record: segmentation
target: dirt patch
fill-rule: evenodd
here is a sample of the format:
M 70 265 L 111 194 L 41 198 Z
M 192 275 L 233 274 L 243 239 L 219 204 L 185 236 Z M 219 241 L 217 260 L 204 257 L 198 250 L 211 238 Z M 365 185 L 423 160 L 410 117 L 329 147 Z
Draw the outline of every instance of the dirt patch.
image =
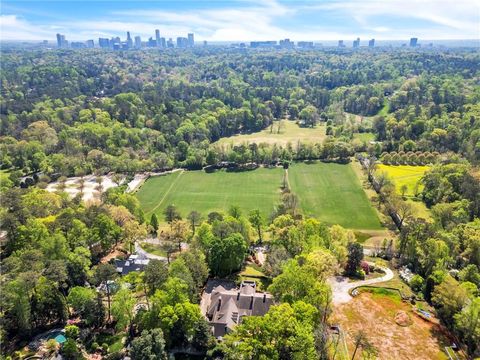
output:
M 368 293 L 363 293 L 346 304 L 340 305 L 335 308 L 332 322 L 339 324 L 345 333 L 350 354 L 353 350 L 353 342 L 354 334 L 360 330 L 364 330 L 370 340 L 378 350 L 378 359 L 447 359 L 446 354 L 442 351 L 447 339 L 443 336 L 443 332 L 439 325 L 430 323 L 420 318 L 413 313 L 411 305 L 404 303 L 397 298 L 391 296 Z M 411 321 L 411 326 L 400 326 L 396 323 L 396 319 L 401 313 L 405 320 L 405 314 Z
M 120 258 L 125 258 L 126 256 L 126 254 L 118 249 L 119 248 L 115 248 L 108 254 L 101 258 L 100 263 L 108 263 L 111 259 Z
M 398 310 L 395 316 L 395 321 L 397 325 L 404 327 L 412 325 L 413 323 L 409 314 L 402 310 L 399 311 Z

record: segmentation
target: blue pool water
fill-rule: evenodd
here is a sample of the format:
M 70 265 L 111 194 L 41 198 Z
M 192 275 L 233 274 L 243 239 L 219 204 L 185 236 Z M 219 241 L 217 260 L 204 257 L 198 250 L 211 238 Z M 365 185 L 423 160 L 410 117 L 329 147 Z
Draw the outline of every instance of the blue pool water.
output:
M 64 343 L 66 341 L 66 337 L 62 334 L 58 334 L 60 335 L 57 335 L 54 339 L 60 344 Z

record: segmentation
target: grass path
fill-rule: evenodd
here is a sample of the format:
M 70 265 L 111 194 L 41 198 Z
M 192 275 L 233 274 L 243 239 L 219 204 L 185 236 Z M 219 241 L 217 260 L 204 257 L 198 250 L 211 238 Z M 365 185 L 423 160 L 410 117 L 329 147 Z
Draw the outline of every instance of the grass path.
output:
M 158 208 L 162 205 L 163 201 L 166 199 L 170 192 L 173 188 L 178 182 L 178 180 L 184 172 L 184 170 L 181 170 L 178 175 L 167 190 L 162 198 L 154 208 L 147 212 L 147 214 L 152 213 Z

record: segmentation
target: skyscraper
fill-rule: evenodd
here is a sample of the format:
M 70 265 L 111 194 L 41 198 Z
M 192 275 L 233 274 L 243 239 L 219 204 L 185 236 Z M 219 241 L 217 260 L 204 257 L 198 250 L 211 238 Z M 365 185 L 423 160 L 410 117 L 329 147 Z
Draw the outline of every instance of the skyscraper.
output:
M 411 37 L 409 46 L 411 47 L 415 47 L 417 46 L 418 38 L 412 38 Z
M 338 46 L 339 48 L 343 48 L 345 45 L 344 46 L 344 41 L 343 40 L 339 40 L 338 42 Z
M 94 48 L 94 40 L 87 40 L 86 42 L 87 48 Z
M 155 32 L 156 45 L 157 47 L 161 47 L 161 42 L 160 33 L 159 29 L 156 29 Z
M 99 38 L 98 41 L 99 47 L 102 48 L 109 48 L 110 46 L 110 40 L 107 38 Z
M 157 44 L 156 40 L 151 37 L 150 37 L 147 43 L 147 47 L 156 47 L 157 45 Z
M 57 47 L 59 48 L 63 48 L 67 47 L 67 43 L 64 35 L 58 33 L 56 34 L 57 42 Z
M 184 37 L 177 37 L 177 48 L 187 48 L 189 45 L 189 39 Z
M 360 45 L 360 38 L 357 38 L 357 39 L 353 41 L 353 48 L 358 48 Z
M 369 40 L 368 46 L 371 48 L 373 48 L 375 45 L 375 39 L 370 39 L 372 40 Z
M 194 47 L 194 34 L 192 33 L 188 33 L 188 47 Z
M 141 37 L 139 36 L 135 36 L 135 47 L 136 49 L 140 49 L 142 46 Z
M 127 40 L 126 44 L 128 49 L 133 48 L 133 43 L 132 39 L 130 35 L 130 32 L 127 32 Z

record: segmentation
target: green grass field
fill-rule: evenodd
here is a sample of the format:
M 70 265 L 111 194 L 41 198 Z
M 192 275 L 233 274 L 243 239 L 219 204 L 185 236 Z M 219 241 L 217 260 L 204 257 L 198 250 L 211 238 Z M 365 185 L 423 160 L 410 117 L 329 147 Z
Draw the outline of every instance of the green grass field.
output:
M 184 217 L 192 210 L 198 211 L 205 217 L 210 211 L 226 211 L 232 205 L 239 206 L 244 214 L 253 209 L 259 209 L 267 219 L 280 199 L 280 188 L 283 177 L 283 169 L 279 168 L 270 169 L 260 168 L 253 171 L 236 173 L 221 171 L 213 173 L 206 173 L 202 171 L 187 171 L 151 178 L 137 191 L 137 196 L 147 216 L 154 212 L 163 220 L 163 209 L 173 203 Z M 377 216 L 350 165 L 317 163 L 315 164 L 293 164 L 289 170 L 289 180 L 292 191 L 299 197 L 299 205 L 305 215 L 316 217 L 329 224 L 339 224 L 347 228 L 360 229 L 380 229 L 381 226 Z
M 289 170 L 289 181 L 293 192 L 298 196 L 301 207 L 305 215 L 316 217 L 329 224 L 339 224 L 346 228 L 359 229 L 378 229 L 382 228 L 376 213 L 366 195 L 350 164 L 346 165 L 331 163 L 320 163 L 316 164 L 293 164 Z
M 368 133 L 354 133 L 353 136 L 354 139 L 358 139 L 362 141 L 363 142 L 367 142 L 374 141 L 375 139 L 375 135 L 372 133 L 366 132 Z
M 419 182 L 425 172 L 431 168 L 428 166 L 420 166 L 398 165 L 389 165 L 379 164 L 377 172 L 386 172 L 390 178 L 395 184 L 398 193 L 400 194 L 400 190 L 403 185 L 407 186 L 406 196 L 415 196 L 415 187 L 418 182 L 419 184 L 418 191 L 422 191 L 422 186 Z
M 162 220 L 165 207 L 171 204 L 175 204 L 184 218 L 192 210 L 198 211 L 204 216 L 213 211 L 227 211 L 231 205 L 239 206 L 245 214 L 252 209 L 259 209 L 264 216 L 268 217 L 274 209 L 274 205 L 279 201 L 280 189 L 283 173 L 281 168 L 268 169 L 261 168 L 254 171 L 238 172 L 230 172 L 220 171 L 212 173 L 206 173 L 202 171 L 188 171 L 150 178 L 145 183 L 136 194 L 147 216 L 154 211 Z
M 237 135 L 220 139 L 217 143 L 222 145 L 227 144 L 231 144 L 235 145 L 245 143 L 263 143 L 285 145 L 289 142 L 294 145 L 299 141 L 306 143 L 319 142 L 323 142 L 326 136 L 325 134 L 326 128 L 324 124 L 318 125 L 314 128 L 299 127 L 295 121 L 283 120 L 281 122 L 280 132 L 278 129 L 279 121 L 274 122 L 273 127 L 269 127 L 261 131 L 250 134 Z

